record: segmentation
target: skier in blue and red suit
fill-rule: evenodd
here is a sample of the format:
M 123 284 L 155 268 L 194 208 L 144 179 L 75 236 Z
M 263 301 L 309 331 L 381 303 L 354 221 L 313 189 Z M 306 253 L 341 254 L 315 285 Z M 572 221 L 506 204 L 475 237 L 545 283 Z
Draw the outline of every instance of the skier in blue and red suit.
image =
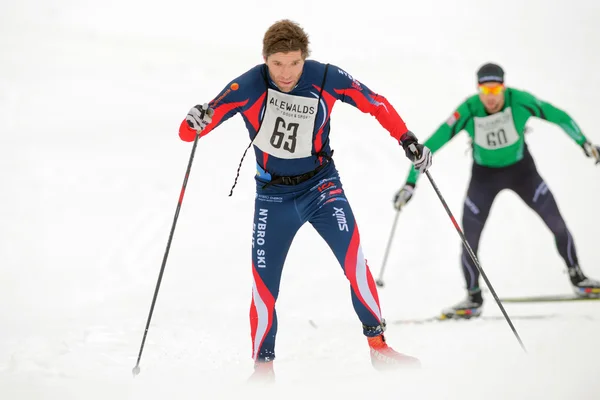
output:
M 252 68 L 233 80 L 209 103 L 193 107 L 181 125 L 179 133 L 182 141 L 193 141 L 196 135 L 204 136 L 228 119 L 239 113 L 245 122 L 255 152 L 257 165 L 255 210 L 252 243 L 252 269 L 254 280 L 250 316 L 255 378 L 274 378 L 273 366 L 277 321 L 275 308 L 284 261 L 296 232 L 308 221 L 331 248 L 350 283 L 352 303 L 368 340 L 372 363 L 377 369 L 418 363 L 417 359 L 397 352 L 387 345 L 384 335 L 385 322 L 382 318 L 377 289 L 362 251 L 357 224 L 333 160 L 329 141 L 331 113 L 335 102 L 339 100 L 372 115 L 403 148 L 406 155 L 420 172 L 424 172 L 431 164 L 431 152 L 421 145 L 388 100 L 372 91 L 339 67 L 306 59 L 309 53 L 307 36 L 300 26 L 287 19 L 273 24 L 265 34 L 263 41 L 263 55 L 265 62 Z

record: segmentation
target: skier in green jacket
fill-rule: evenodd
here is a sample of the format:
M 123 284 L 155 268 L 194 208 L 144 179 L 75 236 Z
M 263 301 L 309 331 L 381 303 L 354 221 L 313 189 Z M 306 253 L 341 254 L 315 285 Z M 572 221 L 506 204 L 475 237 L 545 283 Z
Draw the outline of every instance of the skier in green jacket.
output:
M 600 297 L 600 282 L 589 278 L 583 273 L 579 265 L 573 238 L 567 227 L 551 192 L 537 170 L 524 138 L 526 123 L 530 117 L 537 117 L 555 124 L 562 128 L 573 141 L 581 146 L 585 155 L 594 159 L 596 164 L 600 164 L 600 147 L 590 143 L 577 125 L 567 113 L 544 101 L 539 100 L 530 93 L 505 86 L 503 69 L 497 64 L 487 63 L 477 71 L 479 93 L 467 98 L 424 144 L 433 154 L 463 130 L 467 131 L 472 141 L 473 162 L 470 182 L 465 199 L 462 222 L 463 230 L 468 243 L 476 254 L 483 229 L 496 195 L 503 189 L 510 189 L 523 199 L 526 204 L 540 216 L 555 237 L 557 249 L 567 266 L 571 283 L 576 294 L 585 297 Z M 481 315 L 483 299 L 479 283 L 479 272 L 463 245 L 461 261 L 467 289 L 467 299 L 442 311 L 442 318 L 471 318 Z M 411 199 L 419 173 L 412 167 L 405 184 L 394 196 L 394 207 L 398 210 Z

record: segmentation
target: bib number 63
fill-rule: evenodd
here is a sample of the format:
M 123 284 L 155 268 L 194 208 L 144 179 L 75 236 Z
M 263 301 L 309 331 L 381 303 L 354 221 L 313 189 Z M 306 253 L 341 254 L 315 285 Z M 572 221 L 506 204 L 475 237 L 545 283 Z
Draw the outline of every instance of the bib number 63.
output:
M 298 123 L 290 123 L 286 124 L 285 120 L 281 117 L 277 117 L 275 124 L 274 130 L 272 134 L 270 139 L 270 143 L 274 148 L 279 149 L 283 146 L 283 149 L 291 153 L 294 153 L 296 148 L 296 142 L 299 125 Z

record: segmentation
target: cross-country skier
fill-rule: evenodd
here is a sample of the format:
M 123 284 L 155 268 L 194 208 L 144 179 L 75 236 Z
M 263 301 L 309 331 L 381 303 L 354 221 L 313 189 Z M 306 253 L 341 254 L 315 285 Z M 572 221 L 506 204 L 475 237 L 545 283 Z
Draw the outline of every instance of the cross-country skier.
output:
M 600 296 L 600 282 L 587 278 L 580 268 L 573 238 L 560 213 L 554 197 L 537 170 L 524 138 L 526 123 L 530 117 L 537 117 L 560 126 L 573 141 L 581 146 L 585 155 L 592 158 L 596 164 L 600 163 L 600 147 L 591 144 L 571 117 L 564 111 L 535 97 L 531 93 L 504 86 L 504 70 L 497 64 L 489 63 L 480 67 L 477 73 L 478 93 L 465 100 L 424 144 L 433 154 L 464 129 L 472 139 L 473 162 L 470 182 L 465 199 L 462 224 L 467 241 L 476 255 L 482 231 L 495 198 L 502 189 L 511 189 L 534 211 L 538 214 L 554 235 L 557 249 L 567 266 L 571 283 L 578 296 Z M 479 272 L 463 245 L 461 263 L 466 283 L 467 299 L 443 311 L 442 318 L 468 318 L 481 315 L 483 299 L 479 283 Z M 411 199 L 420 172 L 412 167 L 405 184 L 394 196 L 394 207 L 399 210 Z
M 417 359 L 397 352 L 387 345 L 384 335 L 385 322 L 382 317 L 377 290 L 364 256 L 357 224 L 334 163 L 330 143 L 330 116 L 335 102 L 339 100 L 372 115 L 402 148 L 417 170 L 425 172 L 431 164 L 430 150 L 420 144 L 391 104 L 382 95 L 377 94 L 339 67 L 306 59 L 309 55 L 309 39 L 301 27 L 292 21 L 282 20 L 269 27 L 263 38 L 263 63 L 255 66 L 233 80 L 208 104 L 194 106 L 181 124 L 179 132 L 182 141 L 193 141 L 197 133 L 202 137 L 236 114 L 240 114 L 245 122 L 256 156 L 256 192 L 252 249 L 252 269 L 254 280 L 250 318 L 254 372 L 252 378 L 274 379 L 273 365 L 277 327 L 276 305 L 284 261 L 296 233 L 306 222 L 310 223 L 331 248 L 350 283 L 352 303 L 368 342 L 372 364 L 376 368 L 418 365 Z

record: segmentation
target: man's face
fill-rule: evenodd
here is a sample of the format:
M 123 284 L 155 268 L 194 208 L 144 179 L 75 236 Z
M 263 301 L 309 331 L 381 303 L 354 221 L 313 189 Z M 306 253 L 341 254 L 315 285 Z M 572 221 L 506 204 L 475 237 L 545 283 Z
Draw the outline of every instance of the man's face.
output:
M 275 53 L 265 58 L 265 63 L 267 64 L 270 76 L 279 89 L 283 92 L 290 92 L 296 85 L 302 73 L 304 62 L 301 50 L 289 52 L 281 52 Z
M 503 84 L 495 82 L 490 82 L 479 85 L 479 96 L 486 109 L 489 113 L 493 113 L 497 112 L 501 110 L 504 104 L 504 92 L 505 88 Z

